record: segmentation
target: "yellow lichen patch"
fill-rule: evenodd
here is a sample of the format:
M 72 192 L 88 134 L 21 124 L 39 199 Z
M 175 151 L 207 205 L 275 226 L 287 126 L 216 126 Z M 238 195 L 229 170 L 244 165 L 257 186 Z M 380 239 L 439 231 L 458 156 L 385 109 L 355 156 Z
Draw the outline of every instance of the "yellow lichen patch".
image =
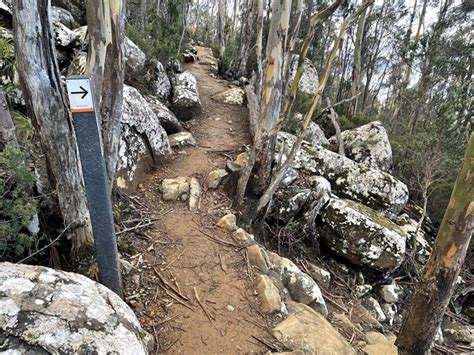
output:
M 467 219 L 470 215 L 474 213 L 474 201 L 471 201 L 466 210 L 466 212 L 464 216 L 465 219 Z

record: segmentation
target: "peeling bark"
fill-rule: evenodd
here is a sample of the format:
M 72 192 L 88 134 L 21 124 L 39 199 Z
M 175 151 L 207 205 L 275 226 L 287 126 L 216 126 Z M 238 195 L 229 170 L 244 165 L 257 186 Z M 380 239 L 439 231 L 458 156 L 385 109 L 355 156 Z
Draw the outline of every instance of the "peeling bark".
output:
M 434 341 L 436 332 L 440 324 L 453 292 L 455 283 L 459 275 L 474 229 L 474 134 L 471 134 L 465 156 L 463 165 L 457 179 L 431 254 L 425 268 L 423 277 L 413 297 L 406 317 L 403 323 L 396 343 L 401 354 L 429 354 Z

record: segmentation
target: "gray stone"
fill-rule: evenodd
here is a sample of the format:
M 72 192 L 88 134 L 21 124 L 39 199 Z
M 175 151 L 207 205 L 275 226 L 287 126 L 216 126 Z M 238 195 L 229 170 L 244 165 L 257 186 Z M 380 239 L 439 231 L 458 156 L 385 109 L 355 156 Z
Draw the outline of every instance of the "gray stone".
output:
M 79 39 L 77 34 L 61 22 L 53 22 L 53 29 L 55 42 L 56 46 L 62 48 L 78 46 L 79 44 Z
M 179 199 L 184 200 L 189 197 L 190 187 L 189 183 L 185 177 L 179 177 L 175 178 L 171 178 L 162 180 L 161 189 L 163 200 L 168 201 L 175 201 Z
M 195 146 L 196 142 L 193 136 L 190 132 L 180 132 L 168 136 L 169 142 L 171 147 L 180 147 L 189 145 L 190 146 Z
M 385 322 L 387 318 L 382 309 L 379 302 L 375 299 L 373 297 L 369 297 L 366 301 L 365 299 L 365 305 L 367 309 L 377 320 L 381 322 Z
M 51 269 L 44 267 L 5 263 L 0 263 L 0 332 L 3 336 L 0 353 L 26 353 L 19 350 L 28 350 L 33 354 L 92 353 L 102 354 L 109 353 L 122 353 L 125 349 L 132 354 L 148 354 L 150 337 L 145 333 L 133 312 L 117 295 L 105 287 L 81 275 Z
M 305 129 L 304 136 L 304 140 L 308 142 L 311 145 L 325 145 L 329 144 L 329 142 L 319 125 L 314 122 L 310 122 L 309 126 Z M 283 130 L 290 133 L 295 134 L 298 132 L 303 123 L 304 118 L 303 114 L 299 113 L 295 113 L 288 122 L 287 121 L 283 127 Z
M 390 171 L 393 163 L 392 160 L 392 150 L 387 133 L 381 122 L 375 121 L 359 127 L 355 129 L 343 131 L 341 135 L 344 143 L 345 151 L 347 157 L 359 163 L 363 163 L 372 168 L 384 171 Z M 337 143 L 337 139 L 335 136 L 330 138 L 330 143 Z
M 52 0 L 52 5 L 54 5 L 62 8 L 65 9 L 71 13 L 75 20 L 76 21 L 80 24 L 85 24 L 86 11 L 85 8 L 85 1 L 87 0 Z
M 208 174 L 207 181 L 208 187 L 211 189 L 216 189 L 219 185 L 224 177 L 228 175 L 227 171 L 224 169 L 218 169 L 212 171 Z
M 321 267 L 318 266 L 312 263 L 307 263 L 307 267 L 309 275 L 319 284 L 317 285 L 322 285 L 327 288 L 328 288 L 330 284 L 331 276 L 330 272 Z
M 391 303 L 395 303 L 399 301 L 399 297 L 402 292 L 402 291 L 401 287 L 394 283 L 391 284 L 379 286 L 378 293 L 380 297 L 384 302 Z
M 159 120 L 142 95 L 134 88 L 128 85 L 124 85 L 123 97 L 121 139 L 119 149 L 119 154 L 118 171 L 125 171 L 126 186 L 133 181 L 135 172 L 142 158 L 148 157 L 154 162 L 157 156 L 163 155 L 171 153 L 168 138 L 165 131 L 162 127 Z
M 168 135 L 181 132 L 184 130 L 181 124 L 174 114 L 174 113 L 169 110 L 167 106 L 162 103 L 157 97 L 153 96 L 147 96 L 146 100 L 150 107 L 153 111 L 159 120 L 161 125 L 165 130 Z
M 129 82 L 134 80 L 134 74 L 138 72 L 144 68 L 146 58 L 144 52 L 131 40 L 127 37 L 125 37 L 124 46 L 125 71 L 125 79 Z
M 267 252 L 269 264 L 269 268 L 277 273 L 282 283 L 288 290 L 293 300 L 310 305 L 310 307 L 316 310 L 325 316 L 327 315 L 328 311 L 320 290 L 315 281 L 309 276 L 303 272 L 289 259 L 282 257 L 275 253 Z
M 216 100 L 227 104 L 242 105 L 244 104 L 245 100 L 245 93 L 243 89 L 239 88 L 231 88 L 227 90 L 225 90 L 225 91 L 215 95 L 212 97 Z
M 374 169 L 333 152 L 319 146 L 312 146 L 304 143 L 302 147 L 297 153 L 292 167 L 310 175 L 320 175 L 330 181 L 333 192 L 341 196 L 363 203 L 370 207 L 384 212 L 387 216 L 392 217 L 398 214 L 408 201 L 408 190 L 407 186 L 387 173 Z M 278 132 L 275 158 L 278 162 L 280 153 L 284 155 L 284 161 L 295 140 L 294 136 L 285 132 Z
M 200 111 L 201 105 L 198 92 L 196 79 L 190 72 L 186 71 L 185 72 L 174 75 L 172 82 L 173 86 L 172 104 L 174 112 L 180 120 L 186 121 L 194 118 L 198 111 Z
M 234 214 L 230 213 L 228 213 L 219 220 L 216 224 L 217 226 L 227 230 L 230 231 L 234 231 L 238 229 L 236 222 L 236 217 Z
M 194 177 L 193 176 L 190 180 L 190 192 L 189 203 L 189 207 L 192 212 L 197 213 L 200 207 L 201 198 L 202 190 L 199 180 Z
M 255 279 L 255 287 L 258 295 L 257 297 L 259 301 L 261 308 L 264 313 L 273 313 L 281 311 L 281 299 L 278 288 L 276 287 L 268 276 L 264 275 L 258 275 Z
M 75 29 L 78 25 L 70 11 L 67 10 L 60 7 L 55 6 L 51 6 L 51 18 L 53 23 L 58 22 L 62 23 L 64 25 L 70 29 Z
M 319 79 L 318 74 L 316 69 L 309 59 L 305 57 L 304 64 L 304 70 L 297 88 L 302 92 L 308 95 L 314 95 L 319 85 Z M 292 58 L 290 70 L 290 76 L 289 85 L 290 85 L 296 73 L 297 67 L 298 65 L 299 55 L 294 55 Z
M 82 51 L 78 51 L 74 56 L 67 70 L 67 75 L 84 75 L 86 70 L 87 58 L 87 53 Z
M 147 76 L 146 80 L 148 81 L 149 85 L 154 96 L 158 97 L 161 100 L 165 101 L 165 102 L 169 100 L 171 93 L 171 83 L 164 67 L 163 64 L 157 61 L 155 65 L 147 72 Z
M 400 266 L 403 260 L 406 246 L 406 235 L 398 226 L 375 211 L 367 207 L 352 201 L 332 198 L 324 209 L 322 216 L 321 237 L 328 247 L 336 253 L 344 257 L 355 264 L 368 267 L 383 272 L 391 271 Z

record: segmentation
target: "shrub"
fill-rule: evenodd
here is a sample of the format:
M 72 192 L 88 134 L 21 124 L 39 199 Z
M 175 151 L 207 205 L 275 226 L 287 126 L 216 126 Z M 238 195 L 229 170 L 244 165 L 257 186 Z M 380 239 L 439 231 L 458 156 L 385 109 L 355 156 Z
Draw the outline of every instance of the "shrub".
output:
M 5 260 L 14 260 L 28 253 L 35 244 L 37 238 L 28 232 L 28 227 L 35 216 L 37 212 L 37 205 L 36 201 L 32 196 L 32 191 L 35 180 L 34 176 L 29 167 L 29 162 L 26 155 L 17 148 L 7 145 L 0 155 L 0 259 Z

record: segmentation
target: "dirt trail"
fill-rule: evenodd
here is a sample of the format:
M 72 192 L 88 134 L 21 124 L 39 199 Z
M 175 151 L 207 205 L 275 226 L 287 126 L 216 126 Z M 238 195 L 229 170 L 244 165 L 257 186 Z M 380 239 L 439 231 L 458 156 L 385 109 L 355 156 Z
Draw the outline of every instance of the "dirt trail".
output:
M 263 353 L 269 349 L 255 338 L 268 339 L 267 321 L 259 311 L 243 250 L 210 239 L 216 237 L 227 242 L 233 243 L 231 236 L 215 226 L 215 222 L 231 203 L 222 191 L 206 191 L 205 180 L 210 171 L 225 166 L 226 155 L 235 156 L 250 139 L 248 132 L 247 109 L 236 105 L 227 105 L 213 100 L 212 96 L 229 88 L 229 83 L 211 76 L 209 66 L 195 63 L 186 67 L 197 79 L 203 109 L 199 116 L 189 127 L 197 142 L 197 146 L 184 148 L 166 160 L 157 172 L 147 177 L 142 186 L 148 204 L 154 204 L 159 211 L 160 220 L 153 232 L 149 233 L 153 238 L 155 247 L 161 249 L 158 253 L 149 253 L 144 257 L 169 283 L 180 290 L 189 300 L 184 303 L 191 304 L 192 310 L 174 300 L 161 288 L 141 316 L 142 322 L 154 325 L 154 331 L 159 343 L 159 352 L 173 354 L 230 354 Z M 199 214 L 194 214 L 189 211 L 187 202 L 162 202 L 159 196 L 158 187 L 163 178 L 173 178 L 178 176 L 189 177 L 193 176 L 199 179 L 204 190 Z M 206 309 L 214 319 L 210 320 L 196 300 L 194 288 Z M 199 56 L 203 55 L 203 49 L 199 48 Z

